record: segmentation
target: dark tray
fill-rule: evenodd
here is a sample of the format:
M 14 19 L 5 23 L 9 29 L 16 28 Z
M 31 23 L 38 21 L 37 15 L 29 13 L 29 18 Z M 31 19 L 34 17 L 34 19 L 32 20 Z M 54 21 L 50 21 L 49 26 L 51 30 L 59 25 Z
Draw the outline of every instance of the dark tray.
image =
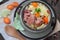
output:
M 60 31 L 47 38 L 44 40 L 60 40 Z
M 2 0 L 0 3 L 0 5 L 8 1 L 10 0 Z

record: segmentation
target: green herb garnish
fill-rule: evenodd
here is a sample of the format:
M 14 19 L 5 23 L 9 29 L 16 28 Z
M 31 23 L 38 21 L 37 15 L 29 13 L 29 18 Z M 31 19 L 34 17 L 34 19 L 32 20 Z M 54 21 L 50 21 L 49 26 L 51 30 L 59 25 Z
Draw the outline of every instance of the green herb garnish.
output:
M 40 8 L 36 8 L 35 11 L 36 12 L 41 12 Z

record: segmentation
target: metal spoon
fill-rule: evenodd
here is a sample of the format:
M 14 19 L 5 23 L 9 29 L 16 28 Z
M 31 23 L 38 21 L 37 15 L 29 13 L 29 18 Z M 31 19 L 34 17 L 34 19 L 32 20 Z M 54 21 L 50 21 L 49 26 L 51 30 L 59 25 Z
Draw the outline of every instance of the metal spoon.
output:
M 20 35 L 16 29 L 10 25 L 6 25 L 5 27 L 5 31 L 8 35 L 19 39 L 20 40 L 27 40 L 21 35 Z

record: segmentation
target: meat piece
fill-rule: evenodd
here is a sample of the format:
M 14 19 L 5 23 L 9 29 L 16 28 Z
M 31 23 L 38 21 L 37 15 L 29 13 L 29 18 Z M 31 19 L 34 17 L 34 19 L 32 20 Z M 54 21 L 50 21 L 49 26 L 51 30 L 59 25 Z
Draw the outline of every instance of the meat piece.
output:
M 30 24 L 34 24 L 35 18 L 35 16 L 34 15 L 30 15 L 30 18 L 29 16 L 27 22 L 30 26 Z
M 24 10 L 24 13 L 30 13 L 32 11 L 30 10 Z
M 31 13 L 24 13 L 24 19 L 26 22 L 29 16 L 30 18 Z
M 24 15 L 24 21 L 25 21 L 29 24 L 33 24 L 35 19 L 35 16 L 31 14 L 28 10 L 25 10 Z
M 28 16 L 26 15 L 24 15 L 24 21 L 27 21 Z
M 30 16 L 32 14 L 30 13 L 24 13 L 24 18 L 26 16 Z
M 42 18 L 37 18 L 37 20 L 35 20 L 35 24 L 36 26 L 40 26 L 43 22 Z

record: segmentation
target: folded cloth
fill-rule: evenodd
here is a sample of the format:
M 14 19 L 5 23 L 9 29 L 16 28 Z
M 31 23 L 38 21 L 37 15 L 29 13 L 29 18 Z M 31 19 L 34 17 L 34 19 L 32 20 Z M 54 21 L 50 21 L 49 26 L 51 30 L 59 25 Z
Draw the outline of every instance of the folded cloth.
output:
M 15 16 L 14 24 L 13 24 L 16 29 L 22 31 L 20 30 L 24 30 L 24 29 L 21 24 L 20 19 L 18 13 L 16 13 L 16 18 Z

